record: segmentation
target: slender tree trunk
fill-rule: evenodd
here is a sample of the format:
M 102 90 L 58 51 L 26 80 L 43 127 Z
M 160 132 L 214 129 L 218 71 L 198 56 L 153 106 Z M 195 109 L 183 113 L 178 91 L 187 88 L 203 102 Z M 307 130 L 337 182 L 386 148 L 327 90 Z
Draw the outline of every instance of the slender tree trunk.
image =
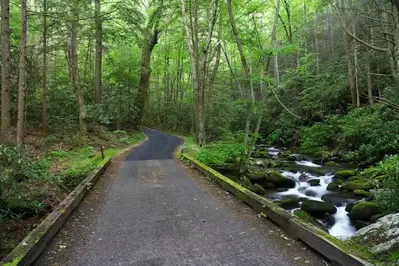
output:
M 371 62 L 369 62 L 373 59 L 371 57 L 371 52 L 369 55 L 370 55 L 368 59 L 367 58 L 366 66 L 367 78 L 368 100 L 370 105 L 374 105 L 373 86 L 371 75 Z M 373 33 L 372 28 L 371 26 L 368 32 L 369 36 L 369 40 L 373 45 Z
M 353 48 L 354 60 L 354 77 L 355 83 L 356 101 L 356 106 L 359 107 L 360 107 L 360 101 L 359 82 L 359 72 L 358 53 L 358 45 L 356 41 L 354 40 L 353 39 L 353 44 L 354 50 Z M 356 35 L 356 29 L 355 20 L 352 25 L 354 34 Z
M 1 34 L 2 32 L 1 41 L 1 58 L 2 62 L 1 73 L 2 82 L 1 87 L 2 91 L 1 100 L 1 138 L 2 142 L 7 142 L 11 141 L 10 128 L 10 77 L 10 46 L 9 42 L 10 34 L 10 28 L 9 24 L 10 14 L 10 4 L 9 0 L 1 0 L 1 27 L 2 25 Z
M 80 83 L 78 63 L 77 44 L 77 40 L 79 20 L 79 15 L 78 0 L 74 0 L 71 7 L 72 16 L 72 20 L 70 22 L 70 33 L 69 48 L 68 55 L 70 63 L 70 76 L 72 85 L 75 92 L 78 100 L 79 114 L 79 122 L 80 128 L 82 132 L 86 132 L 86 125 L 85 121 L 86 111 L 83 90 Z
M 45 134 L 47 133 L 47 0 L 43 0 L 43 51 L 42 72 L 42 124 L 42 133 Z
M 137 113 L 134 122 L 134 126 L 137 130 L 141 127 L 147 102 L 149 86 L 150 82 L 151 70 L 151 58 L 152 52 L 158 41 L 159 30 L 156 27 L 153 32 L 147 35 L 144 41 L 145 42 L 142 49 L 141 65 L 140 78 L 138 92 L 137 96 L 136 96 L 134 105 L 137 109 Z
M 102 86 L 102 28 L 101 7 L 101 0 L 95 0 L 96 31 L 96 56 L 95 77 L 95 102 L 96 104 L 100 104 L 101 102 Z
M 315 22 L 314 35 L 315 47 L 316 65 L 316 73 L 319 74 L 320 72 L 320 67 L 319 52 L 318 35 L 318 17 L 316 13 L 315 16 Z
M 18 94 L 18 113 L 17 118 L 18 116 L 17 127 L 17 144 L 22 144 L 24 139 L 24 121 L 25 93 L 26 71 L 26 59 L 27 33 L 27 22 L 28 18 L 27 7 L 27 0 L 21 0 L 21 29 L 20 52 L 19 71 Z

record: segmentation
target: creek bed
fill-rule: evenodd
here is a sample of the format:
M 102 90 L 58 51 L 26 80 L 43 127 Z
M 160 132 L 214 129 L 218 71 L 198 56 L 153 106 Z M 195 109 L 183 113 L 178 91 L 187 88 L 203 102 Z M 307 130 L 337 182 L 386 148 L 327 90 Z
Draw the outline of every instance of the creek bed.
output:
M 283 166 L 279 166 L 275 167 L 282 175 L 295 181 L 295 187 L 286 189 L 278 188 L 269 188 L 266 192 L 266 197 L 273 201 L 285 200 L 291 198 L 300 199 L 299 208 L 288 208 L 292 212 L 299 209 L 303 201 L 307 200 L 324 201 L 327 194 L 334 197 L 340 193 L 332 192 L 327 190 L 328 185 L 334 180 L 335 172 L 343 169 L 338 166 L 328 167 L 315 163 L 310 156 L 301 154 L 291 154 L 289 160 L 285 161 Z M 357 202 L 362 199 L 353 195 L 353 198 L 349 197 L 337 201 L 329 200 L 337 209 L 336 213 L 332 214 L 329 219 L 317 219 L 318 222 L 323 225 L 330 234 L 337 237 L 345 238 L 356 232 L 356 228 L 351 222 L 348 213 L 345 209 L 348 204 Z M 260 149 L 267 150 L 272 160 L 278 161 L 280 155 L 286 153 L 285 149 L 281 149 L 274 147 L 269 147 L 261 145 Z M 253 158 L 252 165 L 261 169 L 266 167 L 261 162 L 267 159 L 257 158 Z M 312 179 L 313 185 L 308 182 Z

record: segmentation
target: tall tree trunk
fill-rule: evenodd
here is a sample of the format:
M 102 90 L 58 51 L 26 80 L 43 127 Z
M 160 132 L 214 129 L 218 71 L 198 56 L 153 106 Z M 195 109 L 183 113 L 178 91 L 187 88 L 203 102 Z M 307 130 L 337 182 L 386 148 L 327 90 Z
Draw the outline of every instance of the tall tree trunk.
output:
M 356 106 L 359 107 L 360 107 L 360 101 L 359 82 L 359 72 L 358 53 L 358 45 L 356 41 L 354 40 L 353 39 L 353 44 L 354 50 L 353 48 L 354 60 L 354 77 L 355 83 L 356 101 Z M 356 28 L 355 21 L 353 21 L 353 31 L 356 36 Z
M 316 65 L 316 73 L 319 74 L 320 72 L 320 67 L 319 52 L 318 35 L 318 17 L 316 13 L 315 16 L 315 20 L 314 35 L 315 47 Z
M 206 98 L 206 77 L 208 72 L 207 70 L 209 66 L 208 61 L 208 55 L 213 35 L 214 28 L 217 18 L 217 13 L 219 4 L 218 0 L 212 0 L 209 12 L 211 16 L 208 23 L 208 29 L 206 38 L 201 49 L 199 46 L 199 19 L 198 15 L 199 5 L 199 0 L 194 0 L 193 11 L 190 10 L 190 25 L 187 21 L 185 5 L 185 1 L 181 0 L 181 9 L 186 40 L 189 50 L 190 60 L 192 68 L 192 78 L 193 86 L 196 122 L 196 138 L 199 146 L 203 146 L 206 142 L 205 120 L 206 116 L 205 112 L 206 104 L 205 102 Z
M 21 29 L 20 52 L 19 71 L 18 94 L 18 113 L 17 118 L 18 116 L 17 127 L 17 144 L 22 144 L 24 139 L 24 117 L 25 93 L 26 71 L 26 59 L 27 33 L 27 22 L 28 18 L 27 9 L 27 0 L 21 0 Z
M 148 32 L 146 37 L 144 41 L 145 42 L 142 49 L 141 64 L 140 78 L 138 92 L 137 96 L 136 96 L 134 105 L 137 109 L 137 113 L 134 122 L 134 126 L 137 130 L 141 127 L 147 102 L 151 71 L 151 58 L 152 52 L 154 48 L 158 42 L 158 38 L 159 32 L 157 28 L 155 28 L 152 33 Z
M 352 59 L 352 43 L 350 38 L 352 37 L 348 36 L 346 32 L 344 32 L 343 39 L 344 37 L 345 50 L 347 57 L 348 80 L 351 97 L 352 106 L 357 104 L 356 90 L 354 78 L 354 75 Z M 345 19 L 346 21 L 345 1 L 341 0 L 341 4 L 338 0 L 336 2 L 337 9 L 339 13 L 338 13 L 340 17 L 343 22 L 343 24 L 346 24 Z
M 77 44 L 77 40 L 79 20 L 79 13 L 78 0 L 73 0 L 71 8 L 72 18 L 70 22 L 70 31 L 69 48 L 68 55 L 70 63 L 70 76 L 72 85 L 75 92 L 78 100 L 79 116 L 79 122 L 80 128 L 82 132 L 86 132 L 86 125 L 85 121 L 86 111 L 83 90 L 80 83 L 78 63 Z
M 1 0 L 1 27 L 2 25 L 1 34 L 2 32 L 1 41 L 1 58 L 2 62 L 1 73 L 2 84 L 1 89 L 2 89 L 1 100 L 1 138 L 2 142 L 7 142 L 11 141 L 10 128 L 10 64 L 10 46 L 9 42 L 10 34 L 10 28 L 9 24 L 10 14 L 10 5 L 9 0 Z
M 250 131 L 250 125 L 255 99 L 253 98 L 251 102 L 249 98 L 251 94 L 252 96 L 254 95 L 250 93 L 251 89 L 251 81 L 250 83 L 251 78 L 249 65 L 248 65 L 244 51 L 241 40 L 239 36 L 237 26 L 236 28 L 236 23 L 233 12 L 232 4 L 232 0 L 227 0 L 228 11 L 230 23 L 232 28 L 233 35 L 239 52 L 242 67 L 244 71 L 246 80 L 245 79 L 245 84 L 246 96 L 248 99 L 247 116 L 245 124 L 245 133 L 243 145 L 248 148 L 249 137 Z M 239 172 L 238 174 L 240 178 L 244 174 L 246 167 L 246 163 L 245 152 L 242 152 L 241 154 L 239 166 Z
M 42 122 L 42 133 L 45 134 L 47 133 L 47 0 L 43 0 L 43 51 L 42 72 L 42 118 L 41 116 Z
M 95 18 L 96 26 L 96 56 L 95 77 L 95 101 L 96 105 L 101 103 L 102 85 L 102 27 L 101 6 L 101 0 L 95 0 L 95 14 L 96 20 Z

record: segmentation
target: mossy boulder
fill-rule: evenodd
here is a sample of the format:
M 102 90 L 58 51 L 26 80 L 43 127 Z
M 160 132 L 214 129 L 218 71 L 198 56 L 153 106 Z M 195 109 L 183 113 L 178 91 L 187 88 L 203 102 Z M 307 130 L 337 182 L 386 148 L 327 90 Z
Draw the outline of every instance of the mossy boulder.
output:
M 289 188 L 293 188 L 296 186 L 296 182 L 292 179 L 286 177 L 279 172 L 275 170 L 269 170 L 268 172 L 267 170 L 265 177 L 267 182 L 269 182 L 273 184 L 277 187 Z
M 258 184 L 254 184 L 252 188 L 253 192 L 254 192 L 260 195 L 264 195 L 266 192 L 264 188 Z
M 253 188 L 252 184 L 248 177 L 244 176 L 240 177 L 240 182 L 242 186 L 248 189 L 252 190 Z
M 353 176 L 356 176 L 357 175 L 357 171 L 355 170 L 343 170 L 336 172 L 335 177 L 338 178 L 347 179 Z
M 301 209 L 307 212 L 311 215 L 316 218 L 324 218 L 326 213 L 331 214 L 333 214 L 337 212 L 337 210 L 335 206 L 327 202 L 317 201 L 313 200 L 310 200 L 303 202 L 301 206 Z
M 245 174 L 251 182 L 256 183 L 262 183 L 266 178 L 266 174 L 265 172 L 257 171 L 250 171 Z
M 321 186 L 320 183 L 320 179 L 310 179 L 312 180 L 308 180 L 307 183 L 311 186 Z
M 253 158 L 262 158 L 271 159 L 272 157 L 267 150 L 257 150 L 253 152 L 252 155 Z
M 336 192 L 342 190 L 341 185 L 345 182 L 341 179 L 334 179 L 329 185 L 328 183 L 327 189 L 328 191 L 332 191 Z
M 223 174 L 234 174 L 238 173 L 238 165 L 234 163 L 226 163 L 222 164 L 214 164 L 210 165 L 210 167 L 219 172 Z
M 351 219 L 364 221 L 368 222 L 372 216 L 376 215 L 381 213 L 376 203 L 374 202 L 360 202 L 356 204 L 355 204 L 348 214 Z
M 356 202 L 358 200 L 362 198 L 358 197 L 357 197 L 352 194 L 343 192 L 338 192 L 334 193 L 329 193 L 322 196 L 322 200 L 329 203 L 339 207 L 347 204 Z
M 358 196 L 366 198 L 372 198 L 373 196 L 374 195 L 370 192 L 362 190 L 355 190 L 353 193 Z
M 275 201 L 276 204 L 281 207 L 288 210 L 294 209 L 299 207 L 300 206 L 298 198 L 286 198 L 288 199 L 278 200 L 280 201 Z
M 370 219 L 371 224 L 372 223 L 376 223 L 380 218 L 384 217 L 384 214 L 375 214 L 377 215 L 373 215 Z
M 308 213 L 306 211 L 299 209 L 294 211 L 294 215 L 295 215 L 300 218 L 301 218 L 301 220 L 305 221 L 327 232 L 328 232 L 327 228 Z
M 329 167 L 334 167 L 339 166 L 339 164 L 333 161 L 328 161 L 324 163 L 324 166 Z
M 336 192 L 341 190 L 340 185 L 339 185 L 335 183 L 330 183 L 329 185 L 328 183 L 327 190 L 330 191 Z
M 345 210 L 345 211 L 349 213 L 352 209 L 355 204 L 354 203 L 350 203 L 346 205 Z
M 343 185 L 343 189 L 348 192 L 353 192 L 357 190 L 360 190 L 367 191 L 373 188 L 373 186 L 370 182 L 358 181 L 351 181 L 349 182 L 348 182 Z

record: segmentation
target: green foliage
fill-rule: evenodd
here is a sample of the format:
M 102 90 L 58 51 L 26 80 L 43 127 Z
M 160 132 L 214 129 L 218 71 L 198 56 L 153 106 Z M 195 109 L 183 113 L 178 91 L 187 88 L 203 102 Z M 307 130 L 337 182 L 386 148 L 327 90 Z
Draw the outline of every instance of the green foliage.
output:
M 238 144 L 232 144 L 218 143 L 216 144 L 208 145 L 200 149 L 200 152 L 197 154 L 196 159 L 203 163 L 211 166 L 214 165 L 219 165 L 224 164 L 228 157 L 232 157 L 234 158 L 240 155 L 245 149 L 244 145 Z
M 368 107 L 356 108 L 350 111 L 347 115 L 339 116 L 332 116 L 322 123 L 318 123 L 308 128 L 303 128 L 301 147 L 305 152 L 316 152 L 320 150 L 328 150 L 339 149 L 343 154 L 343 158 L 349 161 L 359 163 L 370 164 L 382 159 L 385 155 L 389 155 L 399 153 L 399 124 L 396 118 L 392 115 L 392 111 L 388 107 L 378 105 L 374 107 Z
M 380 174 L 381 188 L 375 191 L 376 200 L 380 208 L 386 213 L 394 213 L 399 212 L 399 155 L 395 155 L 386 158 L 374 168 L 367 171 L 376 173 L 377 175 Z

